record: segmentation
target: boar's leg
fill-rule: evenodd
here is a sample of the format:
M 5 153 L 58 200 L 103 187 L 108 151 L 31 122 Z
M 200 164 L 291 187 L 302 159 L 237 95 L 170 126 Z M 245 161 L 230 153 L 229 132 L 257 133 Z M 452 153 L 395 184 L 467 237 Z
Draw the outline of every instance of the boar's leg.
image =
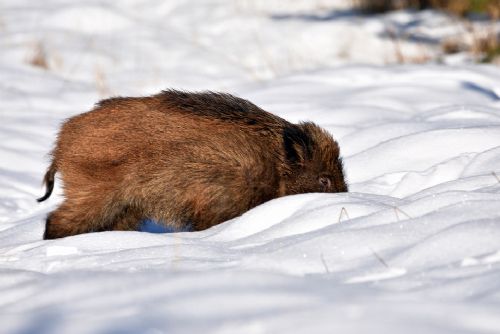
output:
M 44 239 L 52 239 L 65 237 L 90 232 L 97 232 L 115 230 L 137 230 L 142 218 L 142 212 L 129 206 L 116 206 L 118 205 L 109 206 L 104 209 L 99 210 L 99 203 L 89 204 L 82 206 L 82 204 L 76 205 L 66 200 L 60 207 L 48 215 L 45 228 Z
M 113 230 L 124 231 L 137 231 L 142 219 L 144 218 L 142 212 L 129 206 L 125 206 L 122 211 L 118 216 L 112 228 Z
M 65 237 L 84 233 L 111 230 L 116 217 L 116 209 L 103 207 L 101 203 L 74 203 L 67 200 L 58 208 L 49 214 L 46 220 L 44 239 L 52 239 Z
M 88 224 L 84 221 L 82 221 L 82 213 L 78 210 L 77 212 L 73 206 L 65 202 L 59 208 L 52 212 L 47 216 L 44 237 L 44 239 L 53 239 L 65 237 L 87 232 L 89 231 Z

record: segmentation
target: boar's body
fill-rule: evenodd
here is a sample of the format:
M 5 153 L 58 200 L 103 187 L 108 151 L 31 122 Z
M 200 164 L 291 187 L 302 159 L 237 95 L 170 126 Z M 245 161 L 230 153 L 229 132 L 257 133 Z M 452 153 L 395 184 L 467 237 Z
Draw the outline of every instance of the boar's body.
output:
M 47 199 L 52 191 L 56 171 L 60 172 L 64 187 L 65 202 L 48 216 L 44 238 L 48 239 L 95 231 L 116 230 L 136 230 L 142 219 L 149 218 L 183 228 L 189 225 L 196 230 L 202 230 L 237 216 L 251 208 L 271 199 L 289 194 L 308 192 L 328 192 L 347 191 L 337 145 L 328 134 L 312 123 L 292 124 L 259 108 L 250 102 L 228 94 L 212 93 L 189 93 L 170 90 L 150 97 L 132 98 L 114 98 L 102 101 L 91 111 L 71 118 L 65 122 L 59 134 L 51 165 L 45 177 L 48 192 L 39 201 Z

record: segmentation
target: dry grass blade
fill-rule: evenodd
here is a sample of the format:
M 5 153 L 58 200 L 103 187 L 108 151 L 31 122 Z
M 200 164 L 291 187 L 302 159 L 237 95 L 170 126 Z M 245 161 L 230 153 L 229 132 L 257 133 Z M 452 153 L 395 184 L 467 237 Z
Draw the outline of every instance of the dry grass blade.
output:
M 400 40 L 400 39 L 396 32 L 396 29 L 392 27 L 386 27 L 386 32 L 392 42 L 394 47 L 394 51 L 396 58 L 396 59 L 399 64 L 403 64 L 406 62 L 405 57 L 402 51 Z
M 339 223 L 341 222 L 343 217 L 345 216 L 348 219 L 346 220 L 350 220 L 350 218 L 347 211 L 345 207 L 342 207 L 339 217 L 338 222 Z
M 322 254 L 321 252 L 320 257 L 321 261 L 325 269 L 326 273 L 328 273 L 329 275 L 330 271 L 326 262 L 324 258 L 323 252 Z
M 407 217 L 407 219 L 411 219 L 412 217 L 408 214 L 399 208 L 397 207 L 393 207 L 397 220 L 398 221 L 400 221 L 401 220 L 399 214 L 400 213 Z
M 374 250 L 371 248 L 369 249 L 373 252 L 372 253 L 377 259 L 381 264 L 387 268 L 389 268 L 389 266 L 385 260 Z
M 99 66 L 95 66 L 95 81 L 96 89 L 101 97 L 106 97 L 110 95 L 111 95 L 111 91 L 107 83 L 107 82 L 105 74 Z
M 495 173 L 497 172 L 492 171 L 491 173 L 495 179 L 496 179 L 499 184 L 500 182 L 500 177 Z
M 47 70 L 49 67 L 47 59 L 47 57 L 45 49 L 42 43 L 40 42 L 39 42 L 34 45 L 33 50 L 32 56 L 29 58 L 28 63 L 36 67 L 42 68 Z

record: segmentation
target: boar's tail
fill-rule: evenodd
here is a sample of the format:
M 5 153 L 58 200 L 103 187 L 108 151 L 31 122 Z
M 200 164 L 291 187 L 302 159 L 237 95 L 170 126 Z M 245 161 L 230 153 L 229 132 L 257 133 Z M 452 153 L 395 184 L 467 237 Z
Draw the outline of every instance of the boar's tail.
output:
M 43 183 L 46 187 L 46 193 L 41 197 L 37 199 L 37 202 L 41 202 L 49 198 L 53 190 L 54 186 L 54 180 L 55 174 L 57 170 L 56 166 L 54 162 L 52 162 L 52 163 L 48 169 L 44 177 Z

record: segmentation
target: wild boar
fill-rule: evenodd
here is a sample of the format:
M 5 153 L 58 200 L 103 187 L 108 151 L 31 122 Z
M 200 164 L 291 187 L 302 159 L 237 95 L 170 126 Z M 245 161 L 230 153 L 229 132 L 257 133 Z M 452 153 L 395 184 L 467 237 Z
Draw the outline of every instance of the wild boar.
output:
M 46 194 L 37 201 L 44 201 L 51 195 L 54 185 L 55 175 L 58 171 L 62 180 L 65 200 L 57 209 L 49 214 L 46 220 L 44 239 L 52 239 L 90 232 L 114 230 L 137 230 L 142 219 L 150 219 L 180 229 L 202 230 L 235 217 L 262 203 L 281 196 L 312 192 L 344 192 L 348 191 L 337 142 L 324 130 L 310 122 L 293 124 L 260 108 L 248 101 L 226 93 L 204 92 L 195 93 L 173 90 L 166 90 L 156 95 L 145 97 L 117 97 L 100 101 L 93 110 L 68 119 L 62 126 L 52 156 L 52 162 L 45 175 Z

